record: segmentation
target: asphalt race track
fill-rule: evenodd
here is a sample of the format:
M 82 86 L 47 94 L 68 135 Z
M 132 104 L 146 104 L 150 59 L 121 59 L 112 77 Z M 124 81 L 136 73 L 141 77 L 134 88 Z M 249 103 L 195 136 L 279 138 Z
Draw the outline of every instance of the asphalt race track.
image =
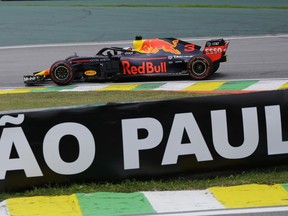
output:
M 231 41 L 227 52 L 228 58 L 228 63 L 222 63 L 219 70 L 208 80 L 264 79 L 275 79 L 288 78 L 288 57 L 287 53 L 288 47 L 288 34 L 270 36 L 230 37 L 224 37 Z M 123 47 L 128 47 L 132 45 L 131 41 L 117 41 L 113 42 L 82 43 L 76 44 L 39 45 L 23 46 L 0 47 L 0 88 L 15 87 L 24 87 L 22 79 L 23 75 L 32 74 L 33 72 L 42 70 L 50 67 L 53 62 L 64 59 L 76 52 L 80 56 L 95 55 L 97 51 L 104 47 L 116 46 Z M 209 38 L 183 38 L 186 40 L 202 46 L 203 47 Z

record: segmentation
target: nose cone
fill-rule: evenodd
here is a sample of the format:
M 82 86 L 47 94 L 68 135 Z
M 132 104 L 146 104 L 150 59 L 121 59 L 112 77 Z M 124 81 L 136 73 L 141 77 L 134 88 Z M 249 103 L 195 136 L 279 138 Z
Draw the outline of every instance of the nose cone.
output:
M 50 74 L 50 68 L 43 70 L 36 74 L 34 75 L 40 76 L 38 75 L 42 76 L 46 76 Z

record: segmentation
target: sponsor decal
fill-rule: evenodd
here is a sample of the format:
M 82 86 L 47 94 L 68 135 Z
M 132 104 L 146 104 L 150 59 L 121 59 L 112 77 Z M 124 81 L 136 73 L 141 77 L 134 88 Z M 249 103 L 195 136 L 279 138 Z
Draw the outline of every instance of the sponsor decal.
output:
M 184 56 L 186 55 L 181 56 L 183 55 L 178 56 L 180 55 L 176 55 L 172 57 L 175 59 L 179 59 L 180 58 L 181 59 L 186 58 L 190 58 L 193 56 L 189 55 Z
M 24 76 L 23 78 L 24 82 L 33 81 L 37 80 L 37 77 L 35 76 L 30 75 L 32 76 Z
M 210 48 L 212 47 L 208 48 L 205 48 L 204 51 L 205 54 L 212 54 L 210 55 L 221 53 L 227 51 L 221 47 L 216 47 Z
M 93 76 L 97 74 L 98 73 L 94 70 L 88 70 L 83 73 L 87 76 Z
M 208 47 L 205 47 L 203 53 L 203 54 L 208 56 L 212 61 L 213 62 L 221 59 L 221 58 L 226 51 L 226 48 L 223 46 L 212 46 Z
M 142 62 L 142 64 L 137 66 L 136 65 L 132 65 L 129 61 L 122 61 L 123 73 L 125 75 L 132 75 L 143 74 L 162 73 L 166 73 L 167 71 L 167 67 L 166 62 L 163 62 L 155 63 L 147 61 L 148 62 Z
M 71 61 L 74 63 L 87 63 L 91 61 L 92 60 L 86 59 L 76 59 Z
M 139 50 L 137 50 L 137 51 L 150 54 L 150 53 L 155 54 L 162 50 L 165 52 L 179 55 L 181 53 L 176 47 L 179 41 L 180 40 L 173 40 L 172 43 L 170 43 L 164 40 L 158 39 L 146 39 L 148 40 L 143 40 L 143 41 Z

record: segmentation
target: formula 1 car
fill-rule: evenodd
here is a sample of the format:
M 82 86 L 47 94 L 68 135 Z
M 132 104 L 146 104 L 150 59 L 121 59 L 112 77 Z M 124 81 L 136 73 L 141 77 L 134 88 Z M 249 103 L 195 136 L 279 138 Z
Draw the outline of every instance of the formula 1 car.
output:
M 106 80 L 115 80 L 126 77 L 153 76 L 189 76 L 195 80 L 202 80 L 207 78 L 217 71 L 221 62 L 227 62 L 226 52 L 230 42 L 223 39 L 208 40 L 202 52 L 200 46 L 177 39 L 173 38 L 166 38 L 144 39 L 140 36 L 137 36 L 133 42 L 133 48 L 125 48 L 113 47 L 101 49 L 95 56 L 83 57 L 75 55 L 54 63 L 50 68 L 33 74 L 24 76 L 24 84 L 31 85 L 41 83 L 47 80 L 52 80 L 58 85 L 67 85 L 77 80 L 82 80 L 87 81 L 91 80 L 95 81 Z

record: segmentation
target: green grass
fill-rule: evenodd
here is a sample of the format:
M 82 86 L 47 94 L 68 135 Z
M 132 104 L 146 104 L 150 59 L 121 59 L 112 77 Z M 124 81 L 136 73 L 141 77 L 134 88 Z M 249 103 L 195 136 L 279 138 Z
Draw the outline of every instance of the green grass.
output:
M 181 190 L 204 189 L 215 186 L 228 186 L 246 184 L 266 184 L 287 183 L 288 175 L 288 171 L 287 167 L 271 167 L 273 168 L 244 171 L 221 173 L 210 173 L 203 175 L 197 175 L 175 176 L 172 178 L 167 178 L 148 180 L 143 181 L 137 180 L 125 180 L 121 182 L 113 183 L 104 182 L 100 183 L 89 183 L 66 185 L 48 185 L 27 190 L 15 193 L 0 193 L 0 200 L 16 197 L 43 195 L 62 195 L 76 193 L 80 192 L 84 193 L 95 192 L 125 192 L 146 191 Z M 174 98 L 195 96 L 196 95 L 188 92 L 168 92 L 164 91 L 156 92 L 149 91 L 145 92 L 139 91 L 108 91 L 98 92 L 58 92 L 36 93 L 14 94 L 6 94 L 0 95 L 0 110 L 11 110 L 50 107 L 63 106 L 71 106 L 87 104 L 114 102 L 170 99 Z
M 158 92 L 149 91 L 145 92 L 141 91 L 99 91 L 89 92 L 51 92 L 35 93 L 13 94 L 0 94 L 0 110 L 16 110 L 20 109 L 43 108 L 50 107 L 69 106 L 73 106 L 87 104 L 92 104 L 112 102 L 139 101 L 150 100 L 169 99 L 183 97 L 190 97 L 196 95 L 188 92 L 176 92 L 156 91 Z
M 286 167 L 282 168 L 273 167 L 275 168 L 237 172 L 226 174 L 208 174 L 204 176 L 190 175 L 192 176 L 180 176 L 172 178 L 155 179 L 142 181 L 133 179 L 129 180 L 123 180 L 122 182 L 114 183 L 105 182 L 97 183 L 88 183 L 65 185 L 48 185 L 41 187 L 36 187 L 32 189 L 14 193 L 13 192 L 0 194 L 0 200 L 8 199 L 8 198 L 36 196 L 48 196 L 67 195 L 75 193 L 107 192 L 126 192 L 149 191 L 155 191 L 192 190 L 205 189 L 216 186 L 231 186 L 247 184 L 268 184 L 268 185 L 285 183 L 287 182 L 288 172 Z

